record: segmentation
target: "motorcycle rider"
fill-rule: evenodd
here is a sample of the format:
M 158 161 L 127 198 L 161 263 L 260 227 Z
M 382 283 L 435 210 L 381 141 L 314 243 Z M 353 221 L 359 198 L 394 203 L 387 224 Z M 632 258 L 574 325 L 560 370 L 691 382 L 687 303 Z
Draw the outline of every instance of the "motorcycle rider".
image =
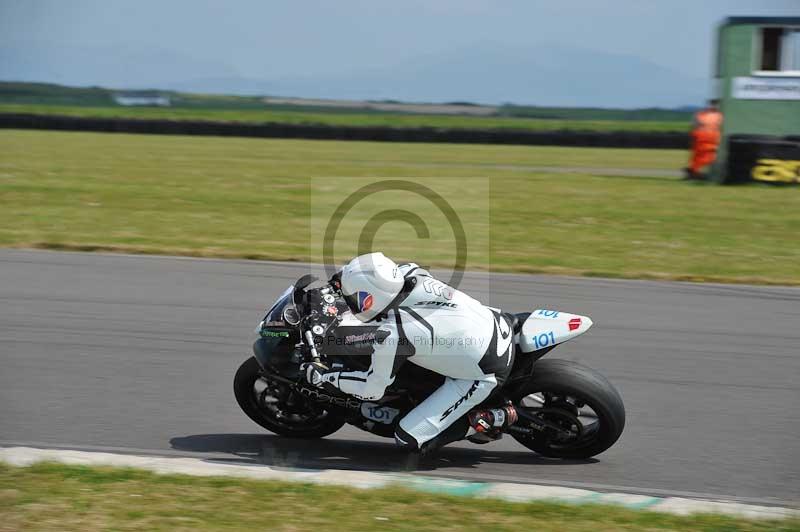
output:
M 494 309 L 485 306 L 468 295 L 432 277 L 427 271 L 412 263 L 399 265 L 379 252 L 356 257 L 334 277 L 353 315 L 362 322 L 378 322 L 370 369 L 366 371 L 333 371 L 321 363 L 308 363 L 303 367 L 307 382 L 316 386 L 327 385 L 364 400 L 380 399 L 402 365 L 408 361 L 442 375 L 446 378 L 441 386 L 400 420 L 395 433 L 396 442 L 412 451 L 426 453 L 465 436 L 482 443 L 500 437 L 502 429 L 514 423 L 518 417 L 513 406 L 483 410 L 474 409 L 509 375 L 513 363 L 514 345 L 511 319 Z

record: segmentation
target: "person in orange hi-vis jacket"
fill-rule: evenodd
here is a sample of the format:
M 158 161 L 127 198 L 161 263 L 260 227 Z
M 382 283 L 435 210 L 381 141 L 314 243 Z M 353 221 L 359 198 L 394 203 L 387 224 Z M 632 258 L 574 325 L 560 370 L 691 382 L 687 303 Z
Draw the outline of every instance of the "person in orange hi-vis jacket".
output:
M 708 101 L 708 106 L 695 114 L 693 127 L 691 133 L 691 155 L 686 175 L 686 179 L 702 179 L 701 170 L 715 161 L 721 137 L 721 129 L 723 117 L 718 107 L 719 100 L 714 99 Z

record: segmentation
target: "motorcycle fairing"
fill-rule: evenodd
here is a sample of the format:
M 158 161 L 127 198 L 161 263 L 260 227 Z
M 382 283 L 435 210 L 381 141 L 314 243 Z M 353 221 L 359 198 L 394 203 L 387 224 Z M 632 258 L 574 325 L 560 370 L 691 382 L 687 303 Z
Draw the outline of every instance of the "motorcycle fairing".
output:
M 529 353 L 554 346 L 563 343 L 584 333 L 592 326 L 593 322 L 589 317 L 560 311 L 544 309 L 538 309 L 533 311 L 523 324 L 519 333 L 515 336 L 515 340 L 523 353 Z

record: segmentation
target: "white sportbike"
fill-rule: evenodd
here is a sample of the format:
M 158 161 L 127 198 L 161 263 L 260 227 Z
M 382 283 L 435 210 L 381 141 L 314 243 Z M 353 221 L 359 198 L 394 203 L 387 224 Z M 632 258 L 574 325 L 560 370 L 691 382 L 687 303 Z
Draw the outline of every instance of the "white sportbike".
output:
M 308 385 L 300 371 L 300 364 L 320 360 L 329 366 L 365 371 L 369 366 L 377 325 L 363 323 L 354 318 L 338 292 L 330 285 L 312 288 L 313 278 L 308 277 L 288 288 L 269 310 L 257 329 L 259 336 L 253 347 L 254 355 L 241 365 L 235 376 L 234 389 L 238 404 L 251 419 L 271 432 L 288 437 L 317 438 L 332 434 L 347 423 L 374 434 L 392 438 L 399 420 L 442 384 L 444 377 L 411 363 L 403 365 L 392 384 L 379 401 L 368 401 Z M 504 315 L 512 325 L 516 347 L 512 371 L 503 386 L 495 389 L 480 407 L 493 408 L 512 402 L 518 414 L 519 421 L 503 430 L 524 446 L 544 456 L 568 459 L 583 459 L 602 453 L 618 440 L 625 425 L 625 410 L 619 393 L 605 377 L 592 369 L 571 361 L 554 359 L 539 360 L 555 347 L 586 332 L 593 324 L 588 317 L 554 310 L 538 309 L 531 312 Z

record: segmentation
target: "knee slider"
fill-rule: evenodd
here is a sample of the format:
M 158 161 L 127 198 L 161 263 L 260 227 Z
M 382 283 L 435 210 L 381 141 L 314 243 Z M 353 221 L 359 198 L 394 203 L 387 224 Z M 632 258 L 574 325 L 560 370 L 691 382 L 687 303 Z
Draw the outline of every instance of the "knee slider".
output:
M 416 439 L 404 430 L 398 425 L 396 429 L 394 437 L 397 444 L 402 447 L 410 451 L 419 451 L 419 445 Z

